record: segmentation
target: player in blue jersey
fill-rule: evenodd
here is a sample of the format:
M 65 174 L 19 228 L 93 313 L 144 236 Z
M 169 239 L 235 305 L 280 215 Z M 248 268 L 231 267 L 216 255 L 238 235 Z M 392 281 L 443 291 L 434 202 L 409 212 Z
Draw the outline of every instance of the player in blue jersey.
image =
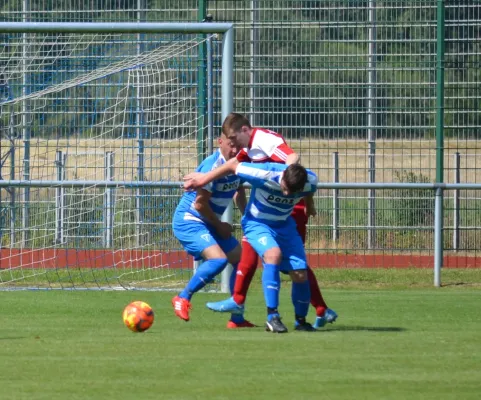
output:
M 298 164 L 289 165 L 273 163 L 256 164 L 252 163 L 241 163 L 232 167 L 232 172 L 238 177 L 252 184 L 252 191 L 242 219 L 242 226 L 246 239 L 263 260 L 263 267 L 262 281 L 267 310 L 266 330 L 278 333 L 288 332 L 286 326 L 282 322 L 278 311 L 280 282 L 280 272 L 288 273 L 292 281 L 292 298 L 295 314 L 295 330 L 310 331 L 316 330 L 306 321 L 310 300 L 310 291 L 307 273 L 306 257 L 303 242 L 296 228 L 296 224 L 291 214 L 295 205 L 303 198 L 311 199 L 317 187 L 317 175 Z M 243 305 L 238 305 L 232 297 L 224 301 L 207 304 L 208 308 L 217 311 L 230 312 L 243 314 L 244 309 Z
M 241 185 L 241 179 L 233 174 L 214 181 L 193 192 L 186 192 L 183 196 L 175 211 L 173 219 L 173 232 L 188 254 L 192 255 L 195 259 L 204 261 L 197 270 L 182 292 L 172 299 L 172 303 L 176 316 L 188 322 L 190 318 L 191 300 L 194 293 L 200 290 L 225 268 L 228 262 L 235 268 L 240 259 L 241 249 L 240 244 L 232 235 L 232 228 L 230 224 L 221 221 L 221 216 L 234 197 L 239 210 L 244 210 L 246 205 L 246 198 L 244 189 Z M 195 171 L 199 172 L 207 172 L 218 167 L 236 155 L 237 149 L 232 146 L 227 138 L 222 134 L 218 141 L 219 148 L 215 153 L 204 160 Z M 244 320 L 243 315 L 236 312 L 228 323 L 229 328 L 250 327 L 254 325 Z M 236 274 L 231 275 L 231 289 L 232 291 Z

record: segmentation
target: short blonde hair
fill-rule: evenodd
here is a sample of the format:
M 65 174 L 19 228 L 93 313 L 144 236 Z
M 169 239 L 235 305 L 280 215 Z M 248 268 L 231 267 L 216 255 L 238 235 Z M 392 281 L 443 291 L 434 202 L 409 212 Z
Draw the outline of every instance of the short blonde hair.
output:
M 250 122 L 244 115 L 237 113 L 231 112 L 225 119 L 222 125 L 222 132 L 227 136 L 231 131 L 236 132 L 240 131 L 243 126 L 247 126 L 248 128 L 252 128 Z

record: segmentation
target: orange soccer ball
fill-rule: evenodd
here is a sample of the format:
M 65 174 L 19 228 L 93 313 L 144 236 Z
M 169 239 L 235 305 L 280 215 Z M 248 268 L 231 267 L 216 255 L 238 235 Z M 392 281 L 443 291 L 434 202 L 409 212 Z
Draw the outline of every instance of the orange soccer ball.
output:
M 125 307 L 122 315 L 124 324 L 133 332 L 142 332 L 150 328 L 154 321 L 154 313 L 152 308 L 146 303 L 142 301 L 134 301 Z

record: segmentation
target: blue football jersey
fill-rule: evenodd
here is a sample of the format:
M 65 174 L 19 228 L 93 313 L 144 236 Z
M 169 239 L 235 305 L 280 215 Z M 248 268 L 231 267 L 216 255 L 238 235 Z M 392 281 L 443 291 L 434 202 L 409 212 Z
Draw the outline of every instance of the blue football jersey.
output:
M 233 174 L 213 181 L 202 188 L 212 193 L 209 204 L 216 215 L 220 218 L 232 200 L 235 193 L 241 183 L 241 178 Z M 203 217 L 195 210 L 194 205 L 197 194 L 197 191 L 186 192 L 182 197 L 175 211 L 174 217 L 174 221 L 185 220 L 190 220 L 203 221 Z M 220 166 L 226 162 L 224 157 L 218 149 L 215 153 L 208 157 L 197 167 L 196 172 L 206 173 Z
M 302 198 L 315 192 L 317 188 L 317 176 L 314 172 L 307 170 L 308 176 L 308 180 L 302 192 L 295 193 L 287 196 L 283 194 L 280 185 L 282 175 L 288 166 L 284 164 L 272 163 L 240 163 L 236 170 L 236 175 L 244 181 L 249 182 L 252 186 L 250 197 L 244 217 L 252 220 L 256 220 L 272 226 L 282 224 L 291 214 L 296 203 L 298 203 Z

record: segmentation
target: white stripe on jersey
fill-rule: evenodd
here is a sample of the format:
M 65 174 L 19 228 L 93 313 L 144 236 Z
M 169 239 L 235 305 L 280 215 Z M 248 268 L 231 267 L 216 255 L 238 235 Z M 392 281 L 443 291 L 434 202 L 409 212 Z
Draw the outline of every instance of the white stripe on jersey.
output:
M 226 207 L 229 205 L 232 200 L 232 198 L 215 198 L 211 197 L 209 201 L 216 205 Z
M 280 212 L 286 213 L 286 209 L 278 207 L 272 204 L 271 202 L 267 201 L 267 197 L 272 194 L 259 188 L 256 188 L 254 195 L 255 198 L 258 202 L 271 209 L 274 209 Z M 267 215 L 264 212 L 263 215 Z
M 281 178 L 283 171 L 270 171 L 258 168 L 252 167 L 247 166 L 246 163 L 240 163 L 236 169 L 236 174 L 242 174 L 246 175 L 263 180 L 272 180 L 277 177 Z M 277 185 L 277 189 L 281 186 Z M 269 182 L 272 183 L 276 182 Z
M 199 218 L 191 214 L 186 212 L 183 219 L 186 220 L 190 220 L 199 222 L 203 223 L 203 221 Z
M 273 153 L 275 155 L 284 161 L 286 161 L 287 157 L 287 155 L 283 152 L 277 148 L 276 148 Z
M 288 218 L 292 211 L 292 209 L 290 209 L 287 213 L 280 215 L 276 215 L 264 213 L 261 213 L 254 203 L 252 203 L 249 209 L 250 214 L 255 218 L 258 218 L 263 220 L 276 221 L 284 221 Z
M 211 170 L 213 170 L 225 163 L 226 161 L 220 150 L 216 150 L 219 152 L 219 156 L 212 165 Z M 211 193 L 214 191 L 214 186 L 213 188 L 214 182 L 211 182 L 207 184 L 201 189 L 203 189 Z

